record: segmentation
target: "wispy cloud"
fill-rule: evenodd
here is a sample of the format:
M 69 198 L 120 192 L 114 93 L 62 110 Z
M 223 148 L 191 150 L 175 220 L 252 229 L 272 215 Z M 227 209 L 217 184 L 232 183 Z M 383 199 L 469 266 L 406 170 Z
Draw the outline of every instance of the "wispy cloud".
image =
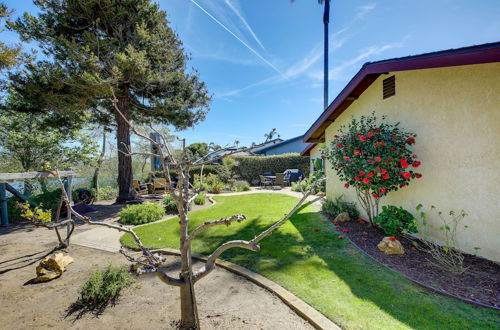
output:
M 255 55 L 263 62 L 272 69 L 281 75 L 283 75 L 283 73 L 273 64 L 265 58 L 258 52 L 253 48 L 246 42 L 232 31 L 224 24 L 210 13 L 198 3 L 195 0 L 191 0 L 192 3 L 196 5 L 199 9 L 225 30 L 230 34 L 249 50 Z
M 329 71 L 329 79 L 338 80 L 344 79 L 347 72 L 351 71 L 357 67 L 363 62 L 371 57 L 382 53 L 388 50 L 401 47 L 403 46 L 403 41 L 399 42 L 396 42 L 383 45 L 374 45 L 369 47 L 362 50 L 359 55 L 355 57 L 336 66 Z M 323 80 L 323 72 L 319 70 L 309 73 L 309 77 L 318 80 Z M 407 38 L 405 37 L 403 40 Z
M 227 5 L 235 14 L 240 20 L 245 28 L 250 34 L 262 49 L 265 50 L 265 49 L 262 43 L 244 17 L 241 10 L 240 9 L 237 1 L 233 0 L 224 0 Z
M 362 19 L 369 13 L 374 9 L 375 9 L 376 5 L 375 3 L 371 3 L 366 5 L 360 6 L 356 8 L 356 18 L 358 19 Z

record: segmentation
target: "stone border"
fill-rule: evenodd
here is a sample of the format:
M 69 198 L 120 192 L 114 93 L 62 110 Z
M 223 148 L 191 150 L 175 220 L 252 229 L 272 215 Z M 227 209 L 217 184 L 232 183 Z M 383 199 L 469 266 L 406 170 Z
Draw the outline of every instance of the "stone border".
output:
M 241 276 L 267 290 L 279 298 L 296 313 L 308 322 L 315 328 L 321 330 L 338 330 L 342 329 L 318 311 L 289 291 L 279 285 L 263 276 L 233 263 L 219 259 L 217 259 L 215 264 L 237 275 Z M 180 256 L 180 251 L 173 249 L 164 248 L 159 250 L 165 251 L 168 254 L 176 256 Z M 193 253 L 192 257 L 197 260 L 206 262 L 207 257 L 203 255 Z

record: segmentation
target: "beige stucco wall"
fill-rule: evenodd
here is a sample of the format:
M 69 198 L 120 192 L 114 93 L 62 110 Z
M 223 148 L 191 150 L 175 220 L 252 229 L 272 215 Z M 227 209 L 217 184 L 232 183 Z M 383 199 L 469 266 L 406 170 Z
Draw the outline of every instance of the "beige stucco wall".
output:
M 396 95 L 384 100 L 382 98 L 382 80 L 391 75 L 382 75 L 333 123 L 326 129 L 326 145 L 330 144 L 333 136 L 340 125 L 347 123 L 353 116 L 357 117 L 375 111 L 379 115 L 386 114 L 389 121 L 401 121 L 402 127 L 418 134 L 413 150 L 419 155 L 422 165 L 419 169 L 424 177 L 412 181 L 409 187 L 390 193 L 381 203 L 401 206 L 412 212 L 419 203 L 429 206 L 434 205 L 444 211 L 464 209 L 469 215 L 464 221 L 470 228 L 458 232 L 458 243 L 461 250 L 474 253 L 474 247 L 480 247 L 478 254 L 493 260 L 500 261 L 500 63 L 495 63 L 420 70 L 396 72 Z M 334 171 L 327 163 L 326 172 L 329 179 L 327 183 L 327 196 L 331 198 L 343 193 L 347 200 L 356 200 L 355 192 L 353 188 L 346 189 L 339 181 Z

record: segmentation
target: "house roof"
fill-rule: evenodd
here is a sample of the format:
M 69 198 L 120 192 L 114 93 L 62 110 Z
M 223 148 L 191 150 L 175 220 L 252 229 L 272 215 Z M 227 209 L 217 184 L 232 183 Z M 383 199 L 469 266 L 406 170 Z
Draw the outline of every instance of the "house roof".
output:
M 264 148 L 253 152 L 260 153 L 264 153 L 268 151 L 284 145 L 300 140 L 305 136 L 303 135 L 288 139 L 280 142 Z
M 305 149 L 301 152 L 301 156 L 310 156 L 310 153 L 313 148 L 318 144 L 316 143 L 310 143 L 312 144 L 308 144 Z
M 325 129 L 363 93 L 380 75 L 391 72 L 434 68 L 485 63 L 500 62 L 500 42 L 491 43 L 428 53 L 365 63 L 357 73 L 307 131 L 304 136 L 304 142 L 312 143 L 323 142 Z

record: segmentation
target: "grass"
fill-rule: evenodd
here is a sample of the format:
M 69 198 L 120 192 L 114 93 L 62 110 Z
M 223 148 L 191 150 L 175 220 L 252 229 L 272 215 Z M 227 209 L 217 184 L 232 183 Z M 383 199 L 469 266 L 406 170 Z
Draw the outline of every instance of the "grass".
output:
M 483 329 L 500 327 L 500 314 L 492 310 L 473 306 L 432 292 L 414 284 L 397 273 L 380 266 L 366 257 L 345 239 L 338 239 L 339 234 L 333 225 L 322 216 L 314 205 L 304 206 L 283 226 L 261 242 L 261 252 L 257 253 L 240 249 L 232 249 L 225 252 L 222 258 L 257 272 L 278 283 L 304 300 L 342 327 L 352 329 L 406 329 L 410 328 L 427 329 Z M 233 239 L 250 239 L 288 211 L 298 201 L 294 197 L 278 194 L 248 194 L 250 195 L 215 197 L 217 205 L 190 213 L 190 229 L 206 221 L 241 213 L 248 217 L 243 223 L 210 228 L 198 237 L 193 244 L 193 251 L 207 255 L 222 242 Z M 178 221 L 171 220 L 134 229 L 146 246 L 157 248 L 164 247 L 179 248 Z M 130 236 L 125 235 L 121 241 L 130 246 L 135 245 Z

